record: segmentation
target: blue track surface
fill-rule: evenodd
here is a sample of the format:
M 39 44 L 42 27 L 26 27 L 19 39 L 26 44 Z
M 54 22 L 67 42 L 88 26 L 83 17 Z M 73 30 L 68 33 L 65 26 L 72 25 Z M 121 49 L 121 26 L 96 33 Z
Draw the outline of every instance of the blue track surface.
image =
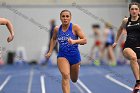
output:
M 62 93 L 61 84 L 61 76 L 59 72 L 57 66 L 43 67 L 36 65 L 12 65 L 10 66 L 6 66 L 0 67 L 0 93 Z M 75 84 L 74 85 L 71 81 L 71 93 L 132 93 L 131 90 L 134 84 L 134 77 L 130 68 L 127 64 L 127 66 L 121 66 L 113 67 L 103 66 L 97 67 L 93 66 L 89 65 L 91 66 L 81 66 L 80 71 L 79 79 L 77 83 Z

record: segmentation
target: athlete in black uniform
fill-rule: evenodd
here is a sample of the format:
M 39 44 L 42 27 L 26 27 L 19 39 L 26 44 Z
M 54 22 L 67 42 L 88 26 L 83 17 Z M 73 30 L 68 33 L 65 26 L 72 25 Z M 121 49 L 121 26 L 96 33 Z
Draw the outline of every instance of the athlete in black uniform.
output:
M 128 59 L 130 60 L 130 64 L 136 80 L 136 83 L 133 90 L 133 93 L 137 93 L 140 88 L 140 18 L 139 14 L 140 10 L 140 6 L 139 3 L 133 2 L 130 5 L 129 3 L 129 7 L 130 17 L 128 18 L 124 18 L 122 22 L 122 24 L 119 29 L 117 35 L 116 39 L 113 45 L 114 48 L 116 46 L 120 36 L 124 28 L 125 30 L 126 28 L 127 33 L 127 37 L 125 43 L 123 51 L 123 55 Z

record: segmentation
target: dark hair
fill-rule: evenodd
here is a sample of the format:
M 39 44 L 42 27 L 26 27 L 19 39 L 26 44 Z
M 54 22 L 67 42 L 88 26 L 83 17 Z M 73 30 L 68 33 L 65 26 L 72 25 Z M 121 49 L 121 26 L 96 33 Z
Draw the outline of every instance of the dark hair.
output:
M 137 5 L 140 10 L 140 4 L 136 2 L 133 2 L 129 4 L 129 11 L 132 5 Z
M 93 23 L 92 28 L 100 28 L 100 25 L 98 24 L 94 24 Z
M 66 10 L 62 10 L 60 14 L 60 17 L 62 13 L 65 12 L 69 12 L 69 13 L 71 16 L 71 12 L 70 11 L 65 9 Z

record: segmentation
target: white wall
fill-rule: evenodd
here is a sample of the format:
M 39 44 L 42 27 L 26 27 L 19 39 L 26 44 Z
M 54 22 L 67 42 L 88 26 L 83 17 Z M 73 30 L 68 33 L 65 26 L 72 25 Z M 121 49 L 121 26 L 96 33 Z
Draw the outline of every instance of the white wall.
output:
M 70 3 L 75 2 L 85 4 L 96 4 L 94 3 L 104 4 L 102 3 L 108 4 L 112 3 L 113 4 L 120 4 L 125 3 L 129 0 L 0 0 L 2 2 L 6 2 L 12 4 L 72 4 Z
M 46 46 L 48 43 L 49 35 L 48 31 L 43 30 L 45 29 L 40 29 L 36 23 L 31 22 L 31 17 L 35 21 L 47 27 L 48 30 L 49 28 L 49 22 L 52 18 L 57 20 L 57 24 L 60 25 L 61 23 L 59 19 L 59 14 L 61 10 L 65 9 L 69 9 L 72 13 L 72 22 L 80 25 L 84 32 L 88 38 L 88 44 L 84 46 L 80 46 L 81 53 L 82 52 L 83 52 L 87 54 L 90 50 L 91 46 L 93 42 L 92 38 L 89 38 L 89 36 L 92 32 L 91 31 L 91 24 L 96 23 L 100 23 L 103 27 L 103 23 L 90 15 L 86 14 L 87 12 L 91 12 L 93 16 L 94 15 L 97 16 L 100 18 L 102 18 L 108 22 L 110 22 L 117 27 L 120 25 L 121 21 L 124 17 L 125 16 L 127 16 L 127 5 L 106 5 L 102 6 L 98 5 L 88 6 L 79 6 L 82 8 L 75 8 L 77 7 L 71 5 L 67 6 L 48 6 L 48 8 L 46 4 L 46 6 L 14 6 L 13 9 L 8 7 L 7 8 L 1 7 L 0 10 L 0 17 L 4 17 L 10 19 L 12 22 L 14 26 L 15 30 L 15 37 L 13 42 L 9 44 L 6 41 L 6 39 L 8 35 L 8 31 L 7 31 L 5 26 L 1 26 L 0 29 L 0 45 L 3 46 L 7 46 L 5 47 L 9 50 L 14 50 L 19 46 L 24 46 L 27 52 L 28 61 L 29 60 L 36 59 L 38 60 L 40 56 L 41 47 L 44 46 Z M 83 12 L 87 11 L 86 12 L 86 13 Z M 17 10 L 16 12 L 14 11 Z

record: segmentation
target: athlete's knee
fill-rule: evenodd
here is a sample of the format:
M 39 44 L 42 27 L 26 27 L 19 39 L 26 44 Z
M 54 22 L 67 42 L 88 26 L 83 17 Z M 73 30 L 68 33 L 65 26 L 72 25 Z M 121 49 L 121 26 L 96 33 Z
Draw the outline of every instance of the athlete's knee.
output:
M 62 75 L 63 79 L 67 80 L 70 79 L 70 74 L 68 73 L 63 73 Z
M 131 56 L 130 60 L 136 62 L 137 62 L 137 57 L 135 56 Z

